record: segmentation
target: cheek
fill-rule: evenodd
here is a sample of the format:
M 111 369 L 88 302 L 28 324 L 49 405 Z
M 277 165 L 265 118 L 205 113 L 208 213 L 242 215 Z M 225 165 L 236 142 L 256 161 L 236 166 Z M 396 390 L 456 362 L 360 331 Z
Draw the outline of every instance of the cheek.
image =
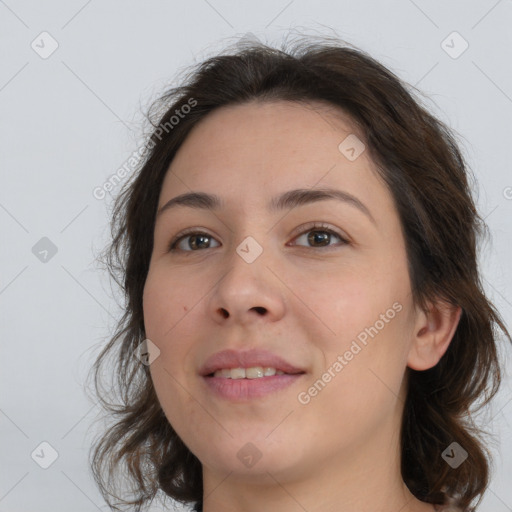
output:
M 158 397 L 166 414 L 173 414 L 173 410 L 177 408 L 182 409 L 190 402 L 190 396 L 183 388 L 184 383 L 191 377 L 185 372 L 192 372 L 194 367 L 189 361 L 189 357 L 193 344 L 194 331 L 191 327 L 192 318 L 190 315 L 194 306 L 198 301 L 193 288 L 180 284 L 178 279 L 169 279 L 163 271 L 157 269 L 149 272 L 145 285 L 143 295 L 143 312 L 146 337 L 152 341 L 159 349 L 159 355 L 150 366 L 150 371 Z
M 391 282 L 379 282 L 379 277 L 365 271 L 356 273 L 340 273 L 313 279 L 309 285 L 301 288 L 302 305 L 305 315 L 299 315 L 298 318 L 304 318 L 305 325 L 318 330 L 321 335 L 314 339 L 320 340 L 325 349 L 343 350 L 350 341 L 359 337 L 364 343 L 365 333 L 369 337 L 368 331 L 377 323 L 377 331 L 389 331 L 388 327 L 394 322 L 394 318 L 400 316 L 393 304 L 400 301 L 402 294 L 399 287 Z M 384 314 L 384 320 L 380 319 Z
M 312 379 L 310 385 L 320 378 L 318 387 L 323 390 L 312 400 L 335 404 L 338 411 L 345 416 L 347 410 L 357 415 L 365 412 L 360 408 L 364 402 L 371 409 L 380 410 L 384 404 L 396 399 L 393 393 L 399 393 L 405 369 L 408 349 L 409 329 L 407 310 L 409 303 L 407 281 L 377 272 L 371 273 L 369 268 L 367 272 L 342 274 L 325 281 L 323 287 L 318 282 L 303 292 L 313 306 L 310 308 L 319 314 L 298 316 L 303 327 L 309 334 L 310 341 L 316 345 L 323 358 L 319 371 Z M 322 389 L 324 381 L 328 381 Z
M 178 329 L 180 324 L 174 328 L 179 319 L 170 318 L 166 311 L 161 311 L 156 307 L 145 310 L 146 335 L 159 349 L 159 355 L 151 364 L 149 368 L 151 377 L 155 391 L 162 409 L 169 423 L 179 435 L 186 431 L 186 424 L 182 424 L 185 418 L 188 422 L 195 413 L 195 406 L 190 395 L 187 391 L 187 377 L 184 372 L 184 366 L 183 361 L 187 359 L 189 339 Z M 149 293 L 147 305 L 151 304 L 154 296 Z
M 319 438 L 324 438 L 327 445 L 342 434 L 340 442 L 348 449 L 354 445 L 363 444 L 384 426 L 394 422 L 400 413 L 403 396 L 403 381 L 405 366 L 399 331 L 391 322 L 378 334 L 373 337 L 369 336 L 365 345 L 357 339 L 347 338 L 337 339 L 337 345 L 324 350 L 325 365 L 302 390 L 307 394 L 301 396 L 302 403 L 309 399 L 309 404 L 301 406 L 305 424 L 314 425 Z M 329 411 L 329 421 L 325 421 L 325 411 Z
M 190 309 L 187 303 L 187 298 L 181 294 L 176 294 L 171 287 L 166 285 L 166 281 L 155 274 L 149 274 L 144 290 L 143 299 L 143 312 L 146 338 L 152 341 L 159 349 L 159 355 L 150 366 L 150 371 L 157 394 L 166 414 L 176 401 L 169 401 L 170 396 L 176 397 L 180 396 L 179 382 L 183 382 L 183 362 L 187 357 L 190 341 L 189 335 L 183 327 L 187 320 L 186 316 Z M 179 402 L 186 401 L 186 396 L 180 398 Z
M 196 428 L 191 428 L 191 425 L 203 425 L 209 421 L 203 411 L 198 405 L 192 394 L 186 391 L 188 387 L 186 380 L 179 372 L 179 366 L 175 368 L 169 362 L 165 355 L 163 355 L 153 362 L 150 367 L 150 373 L 158 400 L 168 422 L 173 429 L 193 453 L 197 453 L 197 437 L 203 437 L 197 435 Z
M 143 309 L 144 323 L 146 331 L 146 336 L 153 341 L 162 349 L 168 344 L 164 342 L 177 330 L 182 319 L 187 315 L 191 308 L 190 304 L 194 304 L 194 299 L 188 291 L 190 289 L 180 283 L 177 279 L 171 279 L 161 270 L 156 269 L 149 272 L 146 281 L 143 294 Z

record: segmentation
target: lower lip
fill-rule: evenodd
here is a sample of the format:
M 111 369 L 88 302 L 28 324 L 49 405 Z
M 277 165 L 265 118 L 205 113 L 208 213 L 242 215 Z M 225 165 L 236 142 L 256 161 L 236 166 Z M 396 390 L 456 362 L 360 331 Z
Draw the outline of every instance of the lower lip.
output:
M 255 379 L 234 379 L 219 377 L 203 377 L 209 389 L 219 396 L 229 400 L 240 401 L 263 397 L 286 388 L 301 378 L 305 374 L 284 374 L 257 378 Z

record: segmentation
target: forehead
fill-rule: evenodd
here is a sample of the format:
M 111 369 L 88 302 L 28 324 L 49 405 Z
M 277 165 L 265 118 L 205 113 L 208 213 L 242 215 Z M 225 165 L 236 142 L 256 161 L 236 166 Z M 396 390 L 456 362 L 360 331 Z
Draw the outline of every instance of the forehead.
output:
M 348 159 L 344 151 L 347 139 L 351 145 L 361 143 L 356 148 L 359 152 L 364 146 L 363 138 L 356 126 L 341 109 L 319 102 L 305 104 L 282 101 L 254 101 L 246 104 L 223 107 L 214 111 L 194 127 L 174 157 L 163 184 L 160 204 L 172 197 L 191 190 L 215 193 L 237 202 L 265 203 L 270 195 L 294 188 L 336 187 L 358 196 L 367 203 L 378 200 L 384 208 L 392 206 L 392 199 L 382 181 L 375 172 L 375 167 L 367 151 L 363 150 L 356 159 Z

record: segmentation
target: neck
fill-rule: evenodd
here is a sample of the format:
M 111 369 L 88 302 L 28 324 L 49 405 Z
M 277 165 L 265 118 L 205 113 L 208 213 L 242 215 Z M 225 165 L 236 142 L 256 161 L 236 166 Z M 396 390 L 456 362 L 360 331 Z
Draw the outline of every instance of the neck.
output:
M 256 472 L 257 466 L 253 467 L 249 475 L 240 475 L 232 471 L 222 473 L 203 466 L 204 497 L 203 512 L 260 512 L 269 508 L 283 512 L 397 512 L 434 512 L 434 507 L 415 498 L 401 479 L 400 462 L 399 429 L 391 420 L 388 425 L 382 425 L 370 441 L 341 452 L 333 452 L 328 459 L 317 461 L 316 467 L 307 467 L 300 473 L 289 468 Z

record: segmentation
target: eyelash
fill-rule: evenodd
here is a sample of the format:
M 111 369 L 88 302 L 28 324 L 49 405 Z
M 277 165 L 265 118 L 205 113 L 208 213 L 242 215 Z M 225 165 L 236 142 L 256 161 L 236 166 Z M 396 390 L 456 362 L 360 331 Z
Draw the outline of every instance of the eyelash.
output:
M 302 230 L 293 237 L 293 240 L 309 232 L 314 231 L 324 232 L 337 237 L 340 239 L 342 246 L 351 243 L 339 233 L 323 223 L 319 223 L 313 222 L 302 227 Z M 176 249 L 176 247 L 180 241 L 188 236 L 195 235 L 205 235 L 210 238 L 214 238 L 206 232 L 197 231 L 197 228 L 189 228 L 176 235 L 171 241 L 168 246 L 168 252 L 175 252 L 179 251 L 184 252 L 197 252 L 200 250 L 190 250 L 184 251 L 180 249 Z M 328 246 L 312 247 L 308 247 L 312 249 L 328 249 L 336 246 L 326 245 Z

